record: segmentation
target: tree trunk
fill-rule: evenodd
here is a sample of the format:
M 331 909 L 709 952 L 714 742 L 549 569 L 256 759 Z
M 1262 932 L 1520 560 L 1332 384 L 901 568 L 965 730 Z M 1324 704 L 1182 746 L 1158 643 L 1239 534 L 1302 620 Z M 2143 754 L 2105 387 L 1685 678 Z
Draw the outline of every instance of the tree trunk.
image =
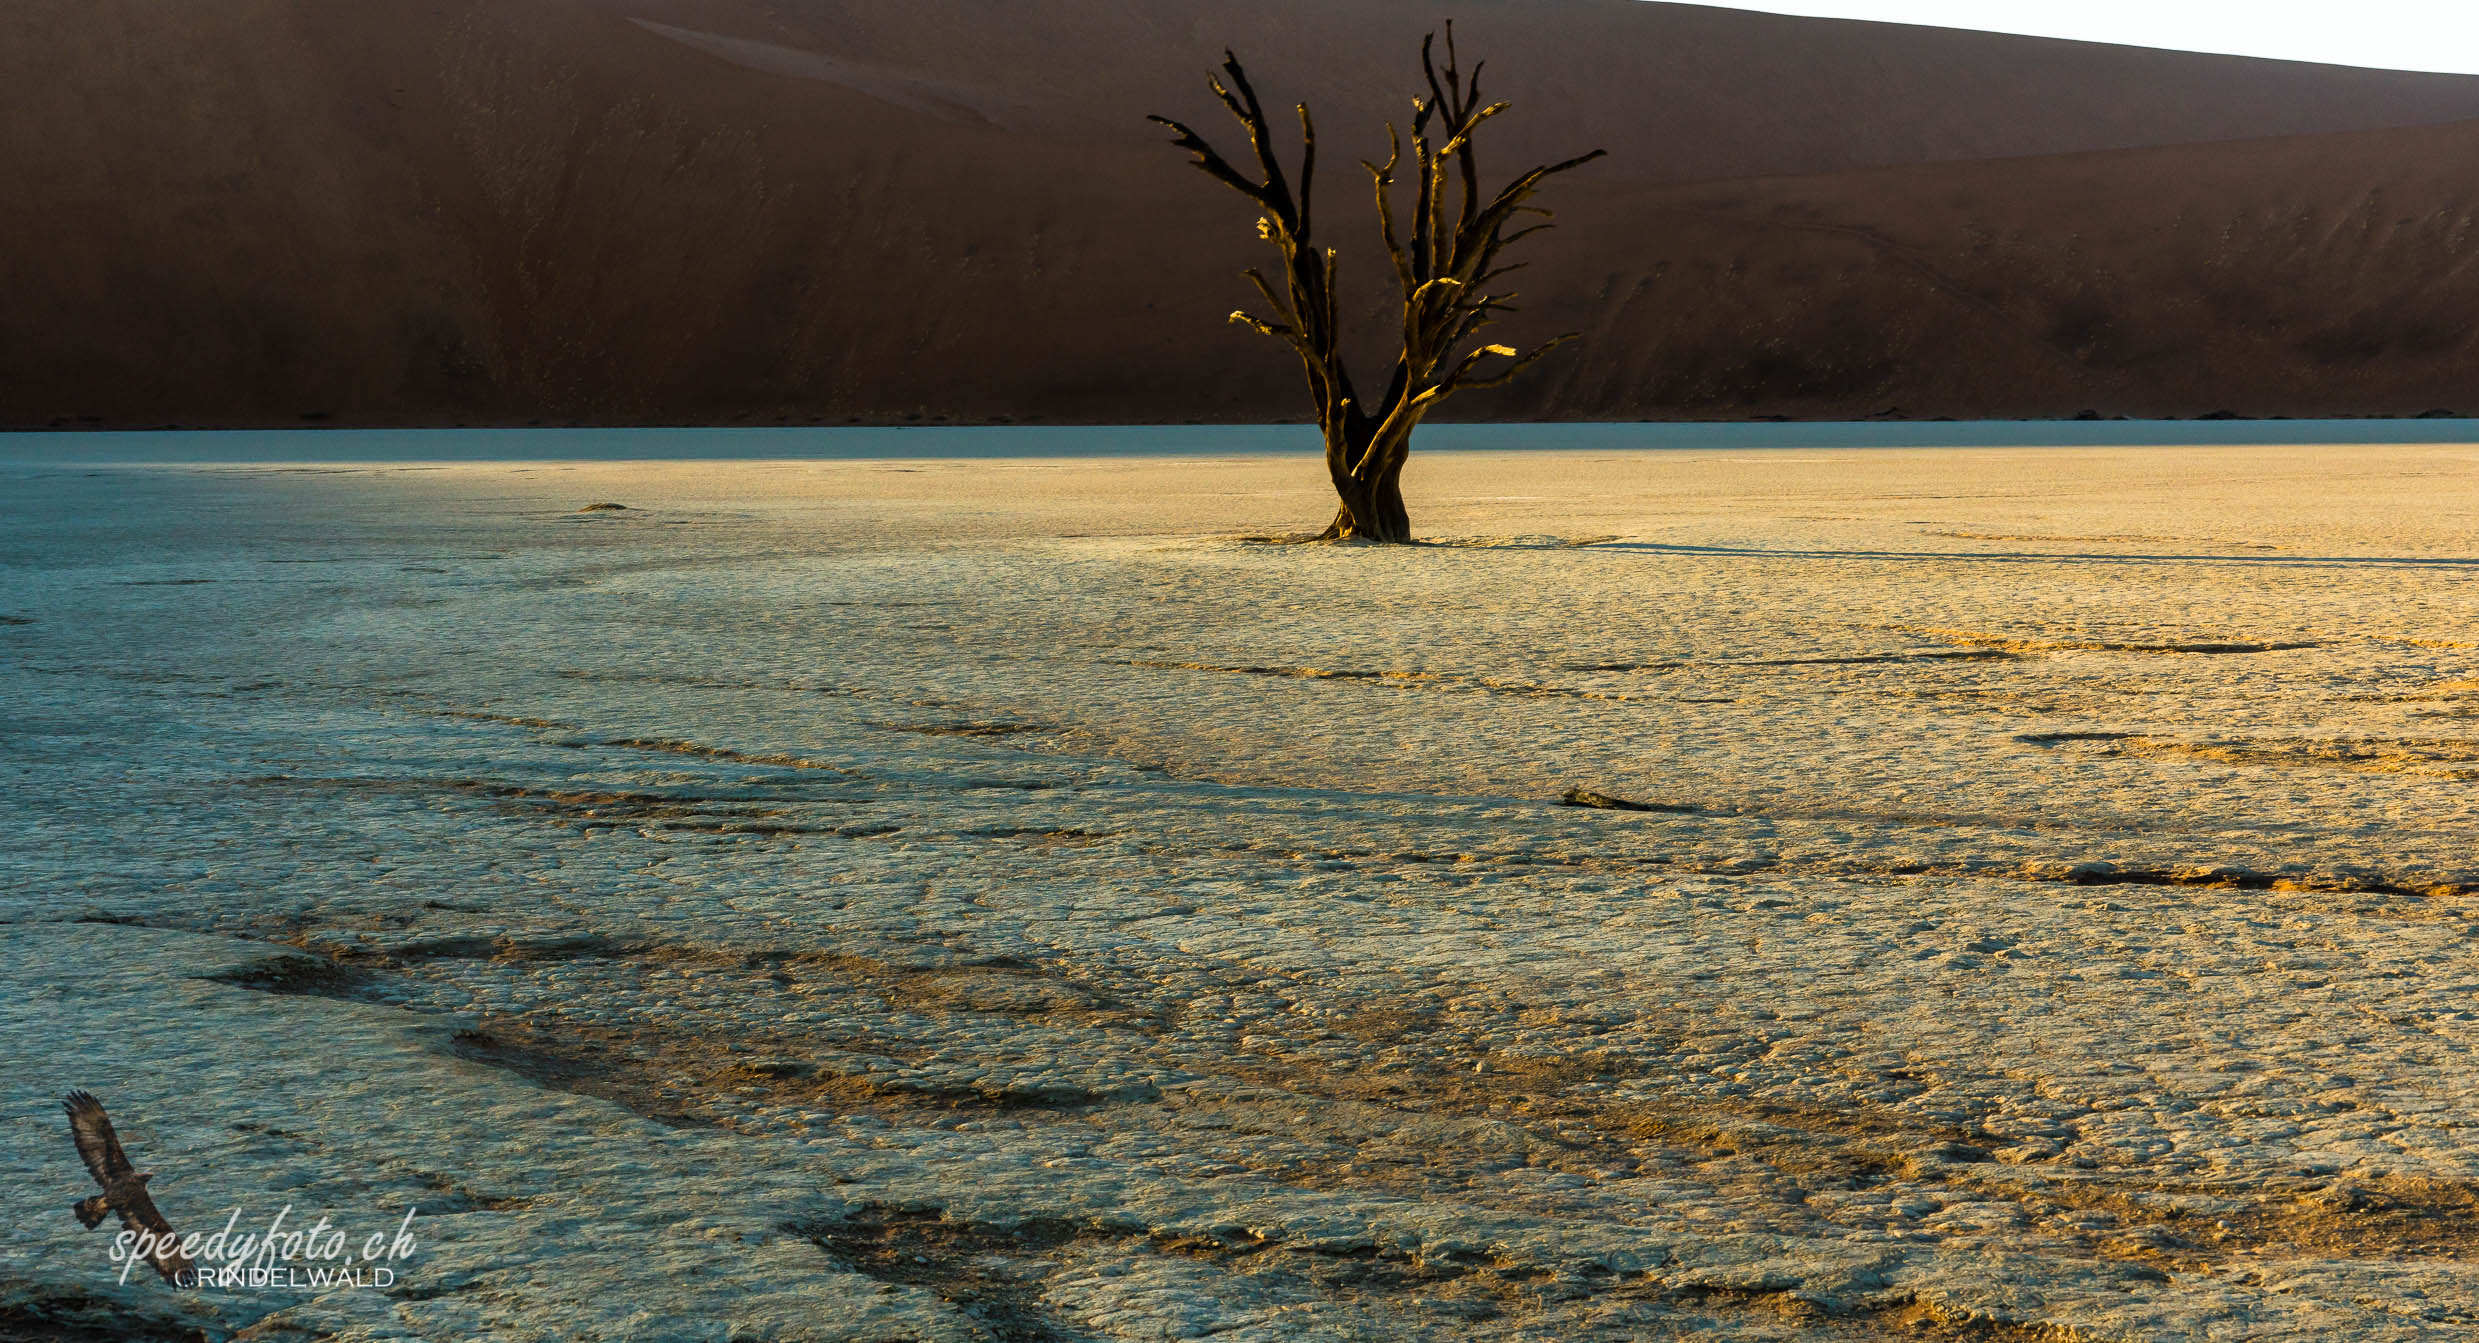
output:
M 1345 443 L 1339 448 L 1330 442 L 1328 457 L 1330 470 L 1339 500 L 1338 511 L 1322 539 L 1351 539 L 1393 544 L 1411 543 L 1413 536 L 1400 485 L 1401 472 L 1409 454 L 1403 450 L 1380 454 L 1370 476 L 1364 479 L 1345 470 L 1341 463 L 1361 458 L 1367 451 L 1365 445 Z

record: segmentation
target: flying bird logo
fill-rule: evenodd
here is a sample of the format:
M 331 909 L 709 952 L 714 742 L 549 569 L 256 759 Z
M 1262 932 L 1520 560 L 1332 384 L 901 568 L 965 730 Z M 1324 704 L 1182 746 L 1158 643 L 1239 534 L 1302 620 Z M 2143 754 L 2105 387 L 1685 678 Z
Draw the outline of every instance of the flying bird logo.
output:
M 89 1231 L 100 1226 L 107 1214 L 117 1213 L 138 1254 L 146 1258 L 166 1282 L 179 1284 L 196 1281 L 193 1261 L 179 1249 L 175 1231 L 150 1198 L 147 1186 L 154 1173 L 137 1169 L 118 1140 L 105 1109 L 97 1097 L 81 1089 L 69 1092 L 63 1103 L 78 1154 L 103 1191 L 74 1204 L 73 1213 Z

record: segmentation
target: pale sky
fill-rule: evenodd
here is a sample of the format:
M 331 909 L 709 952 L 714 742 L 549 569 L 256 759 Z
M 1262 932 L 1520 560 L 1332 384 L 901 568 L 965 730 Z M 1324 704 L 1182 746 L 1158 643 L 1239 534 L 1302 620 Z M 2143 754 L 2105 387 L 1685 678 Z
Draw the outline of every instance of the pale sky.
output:
M 2318 3 L 2276 0 L 2241 3 L 2219 0 L 1755 0 L 1701 0 L 1722 7 L 1816 16 L 1877 20 L 2387 68 L 2479 73 L 2479 5 L 2469 0 L 2324 0 Z

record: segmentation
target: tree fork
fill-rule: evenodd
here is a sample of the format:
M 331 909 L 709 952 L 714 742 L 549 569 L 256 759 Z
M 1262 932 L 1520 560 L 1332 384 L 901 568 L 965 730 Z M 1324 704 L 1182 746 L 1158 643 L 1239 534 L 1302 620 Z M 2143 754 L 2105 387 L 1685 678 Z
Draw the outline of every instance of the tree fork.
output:
M 1515 226 L 1523 216 L 1550 216 L 1527 202 L 1548 179 L 1604 156 L 1601 150 L 1525 171 L 1493 195 L 1481 189 L 1473 138 L 1482 125 L 1507 110 L 1507 103 L 1482 104 L 1479 62 L 1467 75 L 1460 69 L 1450 20 L 1443 68 L 1435 58 L 1435 34 L 1424 38 L 1420 54 L 1429 93 L 1415 100 L 1411 129 L 1414 199 L 1408 232 L 1397 225 L 1397 174 L 1405 168 L 1403 136 L 1390 121 L 1388 162 L 1362 164 L 1373 183 L 1382 239 L 1392 260 L 1402 300 L 1401 344 L 1383 394 L 1373 405 L 1359 400 L 1340 352 L 1336 250 L 1315 245 L 1311 207 L 1317 136 L 1308 105 L 1297 105 L 1303 147 L 1295 197 L 1263 108 L 1238 58 L 1231 51 L 1208 85 L 1247 133 L 1257 163 L 1252 173 L 1234 166 L 1193 129 L 1173 119 L 1154 115 L 1202 172 L 1252 201 L 1259 211 L 1257 232 L 1281 254 L 1283 283 L 1279 287 L 1257 268 L 1245 272 L 1265 303 L 1267 316 L 1236 310 L 1229 319 L 1287 343 L 1301 360 L 1325 443 L 1329 471 L 1340 505 L 1323 538 L 1405 543 L 1414 539 L 1399 485 L 1414 430 L 1436 406 L 1459 390 L 1501 385 L 1575 336 L 1563 334 L 1528 351 L 1478 340 L 1479 332 L 1513 308 L 1514 292 L 1491 293 L 1488 286 L 1522 267 L 1497 261 L 1506 246 L 1551 226 L 1545 222 Z

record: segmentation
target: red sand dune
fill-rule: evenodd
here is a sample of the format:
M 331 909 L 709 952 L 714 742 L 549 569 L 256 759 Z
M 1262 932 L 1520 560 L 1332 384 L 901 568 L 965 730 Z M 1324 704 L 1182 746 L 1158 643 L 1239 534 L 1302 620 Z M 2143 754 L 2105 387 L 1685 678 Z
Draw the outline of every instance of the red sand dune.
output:
M 1591 336 L 1517 388 L 1458 401 L 1459 414 L 1569 417 L 2403 413 L 2479 406 L 2470 171 L 2479 151 L 2478 82 L 1608 0 L 1262 3 L 741 0 L 232 0 L 168 8 L 115 0 L 26 0 L 1 46 L 0 424 L 1253 420 L 1297 415 L 1296 372 L 1278 347 L 1223 324 L 1258 248 L 1238 202 L 1186 168 L 1140 118 L 1164 110 L 1221 130 L 1201 78 L 1225 42 L 1242 49 L 1272 97 L 1312 96 L 1329 143 L 1328 230 L 1362 272 L 1365 314 L 1384 324 L 1363 181 L 1349 164 L 1408 103 L 1421 20 L 1450 15 L 1515 109 L 1493 164 L 1605 145 L 1613 157 L 1557 189 L 1565 229 L 1539 240 L 1525 326 Z

